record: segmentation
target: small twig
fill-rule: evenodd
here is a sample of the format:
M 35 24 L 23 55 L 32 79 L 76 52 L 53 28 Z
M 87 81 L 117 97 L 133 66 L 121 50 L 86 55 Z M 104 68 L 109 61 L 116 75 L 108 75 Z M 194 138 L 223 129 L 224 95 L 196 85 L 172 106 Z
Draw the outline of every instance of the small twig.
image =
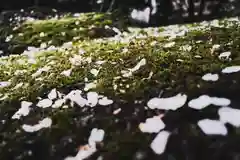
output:
M 100 12 L 102 12 L 102 9 L 103 11 L 105 1 L 103 0 L 100 8 Z
M 115 2 L 115 0 L 112 0 L 110 5 L 107 11 L 107 12 L 111 12 L 113 8 L 113 6 Z
M 165 91 L 161 90 L 158 96 L 160 98 L 163 94 L 163 92 Z

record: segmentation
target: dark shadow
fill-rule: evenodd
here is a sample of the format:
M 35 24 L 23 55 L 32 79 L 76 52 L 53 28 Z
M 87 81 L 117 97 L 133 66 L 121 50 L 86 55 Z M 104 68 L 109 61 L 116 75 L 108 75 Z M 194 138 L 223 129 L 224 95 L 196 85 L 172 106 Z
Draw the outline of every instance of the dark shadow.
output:
M 146 26 L 156 26 L 174 24 L 187 23 L 226 17 L 235 16 L 239 15 L 240 11 L 240 0 L 26 0 L 22 1 L 10 0 L 0 2 L 0 11 L 9 10 L 18 10 L 22 8 L 27 8 L 33 6 L 41 8 L 54 8 L 60 11 L 65 12 L 90 12 L 94 11 L 101 12 L 109 12 L 117 10 L 122 14 L 131 18 L 130 16 L 133 9 L 141 11 L 148 7 L 151 9 L 149 15 L 150 21 L 146 22 Z M 139 24 L 144 23 L 144 21 L 139 23 L 136 19 L 132 18 L 131 24 Z

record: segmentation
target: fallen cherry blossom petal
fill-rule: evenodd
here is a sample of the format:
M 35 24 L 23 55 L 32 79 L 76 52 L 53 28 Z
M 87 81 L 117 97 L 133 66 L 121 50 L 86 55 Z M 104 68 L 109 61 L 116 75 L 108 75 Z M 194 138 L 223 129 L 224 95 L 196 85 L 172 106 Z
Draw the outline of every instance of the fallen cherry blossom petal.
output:
M 226 127 L 223 122 L 216 120 L 205 119 L 198 121 L 197 125 L 198 123 L 198 125 L 205 134 L 210 135 L 227 135 L 228 132 Z
M 34 132 L 38 131 L 43 128 L 49 128 L 52 124 L 52 120 L 49 118 L 45 118 L 42 120 L 40 120 L 38 124 L 34 125 L 28 125 L 26 124 L 22 125 L 22 129 L 27 132 Z
M 35 105 L 42 108 L 47 108 L 51 106 L 53 102 L 51 101 L 53 100 L 47 99 L 43 99 L 41 100 Z
M 87 105 L 91 107 L 93 107 L 97 105 L 98 101 L 98 93 L 94 92 L 88 92 L 87 95 Z
M 222 70 L 222 73 L 232 73 L 239 72 L 240 70 L 240 66 L 229 66 L 231 67 L 227 67 Z
M 103 106 L 105 106 L 109 105 L 113 103 L 113 100 L 108 99 L 107 97 L 103 97 L 101 100 L 100 98 L 98 103 Z
M 187 99 L 187 95 L 183 94 L 184 95 L 180 94 L 177 94 L 176 96 L 165 98 L 153 98 L 148 101 L 147 106 L 151 109 L 155 109 L 155 108 L 159 109 L 170 110 L 176 110 L 181 107 L 186 103 Z
M 151 118 L 147 118 L 145 123 L 141 123 L 139 124 L 139 128 L 142 132 L 147 133 L 157 133 L 161 130 L 165 128 L 165 125 L 160 116 L 155 116 Z
M 220 122 L 221 121 L 224 123 L 228 123 L 236 127 L 240 127 L 240 111 L 239 109 L 235 109 L 230 107 L 223 107 L 219 109 L 218 112 L 220 118 Z
M 164 152 L 166 148 L 167 142 L 170 135 L 170 132 L 166 131 L 163 131 L 159 132 L 152 142 L 150 146 L 153 151 L 157 154 L 161 154 L 164 153 Z
M 54 89 L 52 89 L 48 95 L 48 97 L 51 101 L 52 100 L 57 98 L 57 91 L 55 87 Z
M 218 74 L 214 74 L 208 73 L 203 76 L 202 77 L 203 80 L 208 81 L 217 81 L 219 78 Z
M 12 117 L 12 119 L 20 119 L 21 116 L 27 116 L 28 115 L 30 111 L 30 107 L 32 104 L 32 102 L 22 101 L 21 103 L 21 107 Z

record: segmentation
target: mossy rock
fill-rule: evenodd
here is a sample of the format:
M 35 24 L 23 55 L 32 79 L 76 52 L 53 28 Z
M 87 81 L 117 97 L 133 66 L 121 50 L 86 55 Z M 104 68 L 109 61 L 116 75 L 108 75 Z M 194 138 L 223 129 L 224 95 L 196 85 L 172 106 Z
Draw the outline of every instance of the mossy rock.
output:
M 238 82 L 240 78 L 239 73 L 225 74 L 221 70 L 226 67 L 240 64 L 239 44 L 240 34 L 240 25 L 236 23 L 229 26 L 214 27 L 209 26 L 204 29 L 192 29 L 186 32 L 185 36 L 178 36 L 171 40 L 166 37 L 156 37 L 149 35 L 143 38 L 133 38 L 129 41 L 121 41 L 105 39 L 95 40 L 86 40 L 75 42 L 67 47 L 63 46 L 53 50 L 40 51 L 35 54 L 36 64 L 28 63 L 28 57 L 24 55 L 14 55 L 0 59 L 0 81 L 11 81 L 10 86 L 0 88 L 1 101 L 0 102 L 0 116 L 4 122 L 0 126 L 2 142 L 0 146 L 0 159 L 63 159 L 69 155 L 75 155 L 79 146 L 87 143 L 89 134 L 92 128 L 103 128 L 106 134 L 102 143 L 97 144 L 98 151 L 88 159 L 96 159 L 100 156 L 104 159 L 188 159 L 233 159 L 239 156 L 239 129 L 228 125 L 229 136 L 205 136 L 196 124 L 201 119 L 206 118 L 217 119 L 217 107 L 212 105 L 205 109 L 198 111 L 189 108 L 187 104 L 175 111 L 169 111 L 145 109 L 148 100 L 162 93 L 161 97 L 169 97 L 181 93 L 187 94 L 189 100 L 203 94 L 231 99 L 232 107 L 239 108 L 238 94 L 240 90 Z M 46 98 L 48 93 L 55 87 L 61 93 L 66 94 L 75 89 L 81 89 L 85 97 L 88 91 L 84 91 L 85 84 L 96 81 L 96 87 L 89 90 L 111 98 L 115 102 L 107 106 L 81 107 L 67 103 L 70 108 L 62 108 L 54 109 L 50 107 L 45 109 L 37 107 L 38 97 Z M 149 147 L 152 140 L 156 135 L 143 133 L 139 130 L 138 125 L 149 117 L 165 113 L 163 119 L 167 129 L 171 134 L 166 151 L 161 155 L 155 154 Z M 33 124 L 45 117 L 51 117 L 53 121 L 52 126 L 33 133 L 26 133 L 21 127 L 23 123 Z M 30 114 L 18 120 L 11 119 L 12 115 L 18 110 L 22 100 L 33 102 L 33 106 Z M 219 75 L 219 80 L 215 82 L 204 81 L 201 77 L 207 73 L 215 73 Z M 231 61 L 219 59 L 219 53 L 231 51 Z M 35 77 L 36 70 L 48 66 L 49 70 L 43 72 Z M 60 73 L 72 68 L 71 76 L 65 76 Z M 219 49 L 212 53 L 212 47 L 215 43 L 220 45 Z M 147 63 L 139 67 L 133 67 L 143 60 Z M 112 112 L 121 107 L 121 112 L 116 115 Z M 99 70 L 98 74 L 94 75 L 92 69 Z M 22 86 L 15 87 L 22 82 Z M 165 29 L 159 28 L 159 32 Z M 196 28 L 200 25 L 196 24 Z

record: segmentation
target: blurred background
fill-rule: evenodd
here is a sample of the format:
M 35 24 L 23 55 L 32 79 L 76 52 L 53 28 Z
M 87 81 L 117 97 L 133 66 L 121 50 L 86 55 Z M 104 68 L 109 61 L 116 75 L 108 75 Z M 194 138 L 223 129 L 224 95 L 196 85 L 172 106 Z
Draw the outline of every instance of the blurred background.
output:
M 149 26 L 154 26 L 185 23 L 194 22 L 205 20 L 209 20 L 217 18 L 229 17 L 234 16 L 238 16 L 240 12 L 240 0 L 1 0 L 0 5 L 0 12 L 5 13 L 8 11 L 23 9 L 34 7 L 35 8 L 41 8 L 41 10 L 47 10 L 53 8 L 63 12 L 72 12 L 76 13 L 87 12 L 111 12 L 116 11 L 121 14 L 130 18 L 132 23 L 139 23 L 145 24 Z

